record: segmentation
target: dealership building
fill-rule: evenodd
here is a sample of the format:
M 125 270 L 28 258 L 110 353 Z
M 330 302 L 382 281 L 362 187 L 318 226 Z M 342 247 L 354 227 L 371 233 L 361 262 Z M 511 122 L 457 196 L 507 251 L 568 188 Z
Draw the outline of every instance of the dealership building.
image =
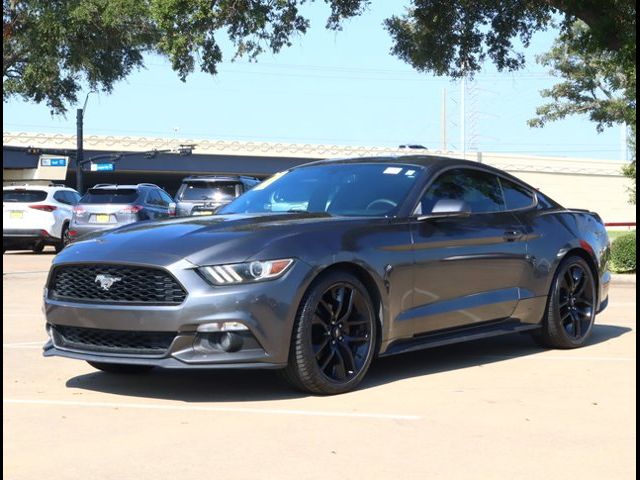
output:
M 128 184 L 146 182 L 158 184 L 174 195 L 183 177 L 190 175 L 219 174 L 241 174 L 264 178 L 291 167 L 319 159 L 335 158 L 418 154 L 446 156 L 485 163 L 507 171 L 544 192 L 566 207 L 586 208 L 598 212 L 607 223 L 636 223 L 636 208 L 628 203 L 630 181 L 620 173 L 624 162 L 577 158 L 538 156 L 502 153 L 468 152 L 464 155 L 459 152 L 369 147 L 211 140 L 185 140 L 139 137 L 85 136 L 84 141 L 84 159 L 83 180 L 85 188 L 98 183 Z M 72 135 L 3 132 L 3 184 L 63 183 L 73 188 L 76 184 L 75 163 L 76 137 Z

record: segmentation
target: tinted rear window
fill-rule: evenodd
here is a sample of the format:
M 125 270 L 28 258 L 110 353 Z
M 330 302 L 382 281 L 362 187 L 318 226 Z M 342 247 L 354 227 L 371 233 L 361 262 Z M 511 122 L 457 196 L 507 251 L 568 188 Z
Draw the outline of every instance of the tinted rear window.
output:
M 89 204 L 126 204 L 135 202 L 138 196 L 137 190 L 133 189 L 91 189 L 81 198 L 80 203 Z
M 421 201 L 423 213 L 430 213 L 437 202 L 443 199 L 453 199 L 465 201 L 474 213 L 490 213 L 504 210 L 504 202 L 499 182 L 497 177 L 489 173 L 472 169 L 456 169 L 447 172 L 438 177 Z
M 3 202 L 21 202 L 28 203 L 44 201 L 47 197 L 47 192 L 38 190 L 3 190 Z
M 185 182 L 180 188 L 177 198 L 181 200 L 192 200 L 196 201 L 209 200 L 214 200 L 235 198 L 236 194 L 236 187 L 237 183 L 233 183 L 229 182 L 225 183 L 217 182 Z
M 510 210 L 523 209 L 532 206 L 534 201 L 533 196 L 529 191 L 522 187 L 504 179 L 500 178 L 500 182 L 503 190 L 507 209 Z

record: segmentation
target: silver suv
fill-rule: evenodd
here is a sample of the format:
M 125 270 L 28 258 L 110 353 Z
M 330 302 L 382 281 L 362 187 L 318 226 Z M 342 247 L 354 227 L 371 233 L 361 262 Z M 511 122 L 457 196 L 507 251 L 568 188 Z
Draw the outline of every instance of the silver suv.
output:
M 219 209 L 252 188 L 260 182 L 257 178 L 242 176 L 194 176 L 183 179 L 182 184 L 176 195 L 177 207 L 177 216 L 213 215 Z
M 111 229 L 123 225 L 144 220 L 153 220 L 175 216 L 176 212 L 176 205 L 172 197 L 161 188 L 153 184 L 144 183 L 135 185 L 125 185 L 99 184 L 88 190 L 75 207 L 73 213 L 69 233 L 72 241 L 88 233 Z

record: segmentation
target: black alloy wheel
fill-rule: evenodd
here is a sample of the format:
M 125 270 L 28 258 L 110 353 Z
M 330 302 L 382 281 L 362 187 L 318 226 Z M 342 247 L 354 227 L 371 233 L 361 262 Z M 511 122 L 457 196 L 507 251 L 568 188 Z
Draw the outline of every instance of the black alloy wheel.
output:
M 597 305 L 596 286 L 592 270 L 583 258 L 577 256 L 573 256 L 564 260 L 559 267 L 554 280 L 548 303 L 546 317 L 543 323 L 543 332 L 537 337 L 543 345 L 558 348 L 575 348 L 583 345 L 591 333 L 594 323 Z
M 317 364 L 321 372 L 333 381 L 343 382 L 356 375 L 364 367 L 371 344 L 373 321 L 369 306 L 361 293 L 353 286 L 345 282 L 341 282 L 332 286 L 324 292 L 318 304 L 312 321 L 311 342 Z
M 315 282 L 303 299 L 294 327 L 293 337 L 289 365 L 283 372 L 286 379 L 302 390 L 318 394 L 331 394 L 342 393 L 352 389 L 361 381 L 369 367 L 375 351 L 376 343 L 376 319 L 370 297 L 364 285 L 355 277 L 345 272 L 333 272 Z
M 559 309 L 560 320 L 565 331 L 572 339 L 579 341 L 583 336 L 588 334 L 594 317 L 595 299 L 592 276 L 579 264 L 571 264 L 564 272 L 560 280 L 558 305 Z

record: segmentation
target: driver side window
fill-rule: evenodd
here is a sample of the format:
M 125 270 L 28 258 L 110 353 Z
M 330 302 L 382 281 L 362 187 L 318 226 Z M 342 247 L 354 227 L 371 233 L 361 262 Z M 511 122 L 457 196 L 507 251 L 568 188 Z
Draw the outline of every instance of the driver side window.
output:
M 472 169 L 455 169 L 446 172 L 437 178 L 422 198 L 417 208 L 419 214 L 430 214 L 437 202 L 444 199 L 461 200 L 467 203 L 473 213 L 487 213 L 505 211 L 504 201 L 498 178 L 490 173 Z

